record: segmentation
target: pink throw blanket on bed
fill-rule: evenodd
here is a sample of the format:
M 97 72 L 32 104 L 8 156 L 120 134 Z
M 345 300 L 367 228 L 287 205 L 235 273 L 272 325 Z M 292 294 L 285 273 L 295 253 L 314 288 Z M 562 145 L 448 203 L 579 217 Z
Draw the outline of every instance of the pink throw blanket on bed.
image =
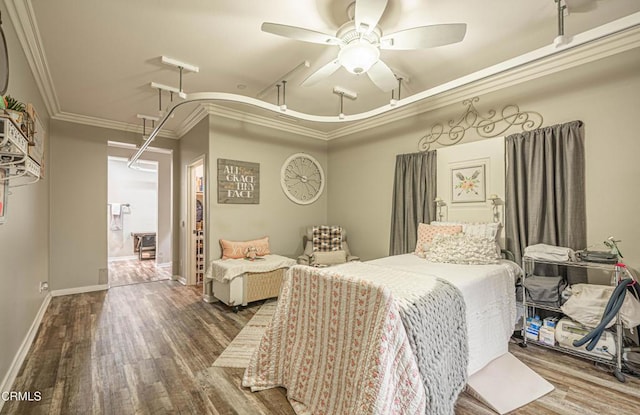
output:
M 326 269 L 294 266 L 284 280 L 276 312 L 244 375 L 243 385 L 255 391 L 281 386 L 287 388 L 287 396 L 297 414 L 424 414 L 426 402 L 425 393 L 415 358 L 409 344 L 398 310 L 388 289 L 366 281 L 341 277 Z

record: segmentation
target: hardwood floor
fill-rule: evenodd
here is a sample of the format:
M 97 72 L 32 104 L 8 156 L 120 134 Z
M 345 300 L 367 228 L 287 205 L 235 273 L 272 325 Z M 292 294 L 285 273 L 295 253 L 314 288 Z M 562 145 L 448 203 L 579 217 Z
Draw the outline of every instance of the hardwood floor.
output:
M 158 267 L 155 260 L 145 260 L 132 259 L 128 260 L 114 261 L 109 262 L 109 283 L 111 287 L 155 281 L 167 280 L 171 279 L 172 274 L 170 268 L 166 267 Z
M 40 391 L 43 399 L 39 402 L 7 401 L 1 414 L 161 414 L 165 413 L 204 414 L 294 414 L 282 388 L 252 393 L 240 387 L 243 369 L 212 368 L 211 364 L 259 308 L 259 302 L 235 314 L 225 305 L 202 303 L 200 290 L 171 281 L 119 287 L 106 291 L 66 296 L 53 298 L 12 390 L 26 392 Z M 640 379 L 630 378 L 623 385 L 608 373 L 593 367 L 593 363 L 533 346 L 523 350 L 512 344 L 511 352 L 557 387 L 552 393 L 514 413 L 521 414 L 637 414 L 640 409 Z M 490 410 L 464 393 L 458 400 L 456 415 L 493 414 Z

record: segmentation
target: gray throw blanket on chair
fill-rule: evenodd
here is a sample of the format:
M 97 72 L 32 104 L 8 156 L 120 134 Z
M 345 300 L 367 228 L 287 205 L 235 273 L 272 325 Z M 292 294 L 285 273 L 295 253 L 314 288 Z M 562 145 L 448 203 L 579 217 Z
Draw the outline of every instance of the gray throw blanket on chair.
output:
M 454 406 L 459 394 L 464 388 L 467 382 L 468 358 L 468 347 L 465 303 L 462 295 L 456 287 L 444 280 L 439 279 L 434 290 L 414 301 L 410 306 L 400 307 L 400 314 L 407 333 L 410 345 L 415 354 L 426 392 L 427 400 L 426 414 L 433 415 L 454 414 Z

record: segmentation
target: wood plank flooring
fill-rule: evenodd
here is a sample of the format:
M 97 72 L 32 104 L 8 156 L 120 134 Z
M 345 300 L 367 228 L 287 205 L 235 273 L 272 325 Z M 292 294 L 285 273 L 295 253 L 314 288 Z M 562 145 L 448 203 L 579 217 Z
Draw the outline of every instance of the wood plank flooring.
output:
M 155 260 L 147 260 L 129 259 L 131 260 L 110 261 L 108 265 L 109 277 L 109 285 L 112 287 L 156 281 L 167 280 L 171 279 L 172 274 L 170 267 L 158 267 Z
M 200 289 L 184 286 L 172 280 L 119 287 L 106 291 L 53 298 L 30 351 L 12 389 L 16 391 L 41 391 L 41 402 L 6 402 L 1 414 L 157 414 L 172 413 L 195 414 L 294 414 L 282 388 L 252 393 L 240 387 L 243 369 L 212 368 L 211 364 L 259 308 L 260 302 L 235 314 L 223 304 L 207 304 L 201 301 Z M 637 414 L 640 409 L 640 380 L 631 378 L 623 385 L 608 373 L 581 359 L 533 346 L 524 349 L 512 344 L 511 352 L 557 387 L 552 393 L 514 413 L 521 414 Z M 457 401 L 456 415 L 492 414 L 491 410 L 464 393 Z

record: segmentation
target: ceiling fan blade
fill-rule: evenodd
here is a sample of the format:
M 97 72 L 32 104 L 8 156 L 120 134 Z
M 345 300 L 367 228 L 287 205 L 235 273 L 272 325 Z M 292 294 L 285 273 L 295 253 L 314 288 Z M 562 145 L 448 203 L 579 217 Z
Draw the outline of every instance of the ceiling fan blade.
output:
M 329 45 L 337 45 L 341 43 L 341 40 L 331 35 L 307 29 L 293 26 L 264 22 L 261 27 L 261 31 L 285 37 L 312 43 L 315 43 Z
M 462 23 L 457 24 L 444 24 L 416 27 L 397 32 L 384 36 L 380 40 L 380 45 L 381 49 L 401 50 L 418 49 L 436 47 L 459 42 L 465 38 L 467 24 Z
M 331 75 L 340 68 L 341 64 L 340 64 L 338 59 L 336 58 L 316 71 L 305 79 L 301 84 L 301 86 L 311 86 L 324 79 Z
M 358 31 L 370 32 L 376 27 L 387 5 L 387 0 L 356 0 L 355 5 L 355 14 L 354 18 L 357 31 L 363 25 L 367 26 Z
M 392 70 L 382 61 L 378 60 L 367 72 L 368 75 L 372 82 L 380 89 L 385 92 L 391 91 L 398 86 L 398 82 Z

